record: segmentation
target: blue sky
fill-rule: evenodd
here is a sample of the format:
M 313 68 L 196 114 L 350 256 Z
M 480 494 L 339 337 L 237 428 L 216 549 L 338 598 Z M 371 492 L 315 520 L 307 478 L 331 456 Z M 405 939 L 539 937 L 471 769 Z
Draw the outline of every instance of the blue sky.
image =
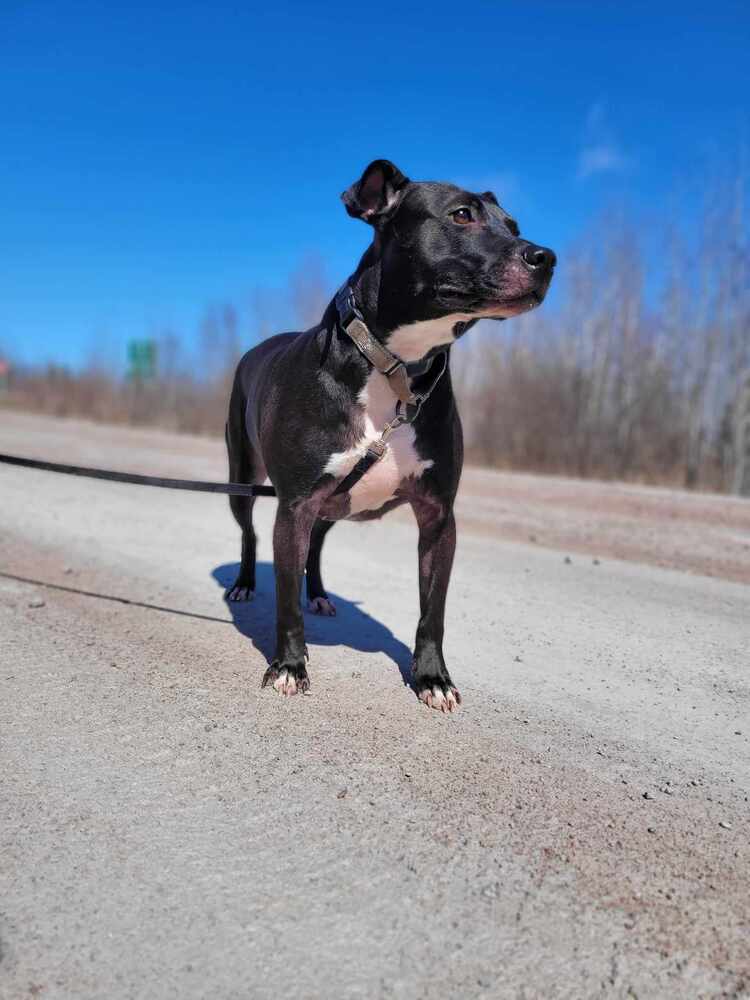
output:
M 229 299 L 245 307 L 258 287 L 277 286 L 312 253 L 322 255 L 332 284 L 347 276 L 368 240 L 368 228 L 346 216 L 337 196 L 374 157 L 389 157 L 414 179 L 447 179 L 480 189 L 493 188 L 529 236 L 562 252 L 603 204 L 625 198 L 642 219 L 659 212 L 679 188 L 700 192 L 700 178 L 750 143 L 750 6 L 746 3 L 490 3 L 227 3 L 16 2 L 0 0 L 0 346 L 20 360 L 84 363 L 98 344 L 120 359 L 127 339 L 171 327 L 193 340 L 206 304 Z

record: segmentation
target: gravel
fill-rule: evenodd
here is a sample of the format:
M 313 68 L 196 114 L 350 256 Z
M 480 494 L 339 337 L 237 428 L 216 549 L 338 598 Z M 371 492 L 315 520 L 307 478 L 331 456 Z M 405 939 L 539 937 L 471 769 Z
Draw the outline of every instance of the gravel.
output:
M 735 582 L 610 558 L 595 572 L 586 558 L 564 563 L 582 524 L 602 553 L 615 533 L 606 504 L 640 504 L 619 555 L 666 546 L 707 558 L 737 505 L 719 498 L 468 471 L 459 503 L 459 544 L 448 604 L 446 657 L 465 704 L 450 718 L 420 706 L 403 682 L 418 616 L 415 533 L 408 511 L 371 525 L 337 525 L 326 544 L 323 571 L 339 613 L 334 620 L 305 616 L 314 698 L 284 700 L 259 685 L 273 642 L 273 577 L 269 562 L 273 501 L 256 504 L 260 551 L 258 594 L 252 604 L 230 610 L 221 599 L 240 546 L 225 500 L 2 468 L 4 573 L 71 587 L 68 566 L 80 591 L 44 589 L 45 614 L 28 610 L 37 586 L 0 576 L 3 766 L 0 881 L 3 999 L 175 997 L 338 998 L 707 997 L 741 995 L 750 976 L 747 879 L 727 829 L 746 824 L 749 764 L 745 719 L 750 591 Z M 212 479 L 225 474 L 221 442 L 2 414 L 0 449 L 151 473 Z M 659 801 L 659 826 L 645 826 L 638 790 L 665 787 L 665 773 L 677 787 L 705 787 L 720 806 L 709 807 L 702 791 Z M 116 602 L 105 597 L 122 597 L 172 610 Z M 524 671 L 514 666 L 514 650 L 523 648 Z

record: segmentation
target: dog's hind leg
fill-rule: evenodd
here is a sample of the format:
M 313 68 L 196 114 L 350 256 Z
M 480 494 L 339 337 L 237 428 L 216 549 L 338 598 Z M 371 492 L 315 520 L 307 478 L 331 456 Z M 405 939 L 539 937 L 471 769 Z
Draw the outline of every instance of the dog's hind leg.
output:
M 227 601 L 247 601 L 253 598 L 255 589 L 256 537 L 252 524 L 252 510 L 254 503 L 254 498 L 232 496 L 229 501 L 234 517 L 242 529 L 241 560 L 240 570 L 232 586 L 227 589 L 226 596 Z
M 242 532 L 241 563 L 238 576 L 225 595 L 228 601 L 245 601 L 253 599 L 255 588 L 256 560 L 256 537 L 252 522 L 252 515 L 255 497 L 230 496 L 230 508 Z M 258 457 L 253 454 L 243 428 L 236 428 L 231 421 L 227 423 L 226 436 L 229 461 L 229 477 L 231 482 L 259 484 L 264 481 L 266 474 Z
M 315 523 L 312 530 L 306 568 L 306 585 L 308 604 L 308 609 L 315 614 L 327 616 L 335 616 L 336 612 L 335 606 L 327 594 L 322 581 L 320 564 L 322 547 L 326 535 L 335 522 L 318 519 Z

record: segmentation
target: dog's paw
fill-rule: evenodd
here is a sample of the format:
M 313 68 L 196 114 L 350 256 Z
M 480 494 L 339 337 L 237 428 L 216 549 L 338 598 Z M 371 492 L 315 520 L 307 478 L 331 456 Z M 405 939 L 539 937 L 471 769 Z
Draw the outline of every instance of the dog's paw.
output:
M 461 704 L 462 700 L 460 693 L 450 682 L 432 678 L 417 682 L 416 687 L 419 700 L 429 707 L 445 713 L 451 713 Z
M 316 597 L 309 601 L 307 607 L 311 613 L 323 616 L 336 616 L 336 607 L 330 599 L 325 597 Z
M 251 601 L 255 596 L 254 592 L 251 588 L 244 586 L 237 586 L 235 585 L 228 589 L 225 595 L 225 600 L 228 602 L 240 602 Z
M 295 695 L 299 693 L 304 694 L 309 693 L 310 681 L 305 666 L 282 666 L 275 660 L 265 672 L 261 686 L 263 688 L 270 686 L 279 694 L 286 697 Z

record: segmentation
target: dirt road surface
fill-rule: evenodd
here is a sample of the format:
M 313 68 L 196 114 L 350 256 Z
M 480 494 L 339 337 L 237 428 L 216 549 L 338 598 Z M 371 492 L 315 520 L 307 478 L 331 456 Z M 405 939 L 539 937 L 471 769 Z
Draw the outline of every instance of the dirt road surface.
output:
M 307 618 L 313 695 L 285 700 L 259 686 L 273 637 L 272 499 L 257 502 L 260 549 L 259 594 L 233 618 L 221 595 L 238 559 L 238 536 L 224 498 L 144 489 L 0 467 L 0 718 L 2 725 L 0 912 L 0 996 L 7 998 L 630 998 L 750 997 L 750 681 L 750 504 L 726 498 L 467 470 L 459 506 L 459 547 L 449 600 L 446 655 L 465 704 L 452 718 L 422 707 L 404 682 L 417 618 L 416 533 L 408 511 L 370 525 L 338 525 L 324 550 L 325 579 L 339 609 L 336 619 Z M 221 442 L 0 412 L 0 450 L 165 475 L 223 478 Z

